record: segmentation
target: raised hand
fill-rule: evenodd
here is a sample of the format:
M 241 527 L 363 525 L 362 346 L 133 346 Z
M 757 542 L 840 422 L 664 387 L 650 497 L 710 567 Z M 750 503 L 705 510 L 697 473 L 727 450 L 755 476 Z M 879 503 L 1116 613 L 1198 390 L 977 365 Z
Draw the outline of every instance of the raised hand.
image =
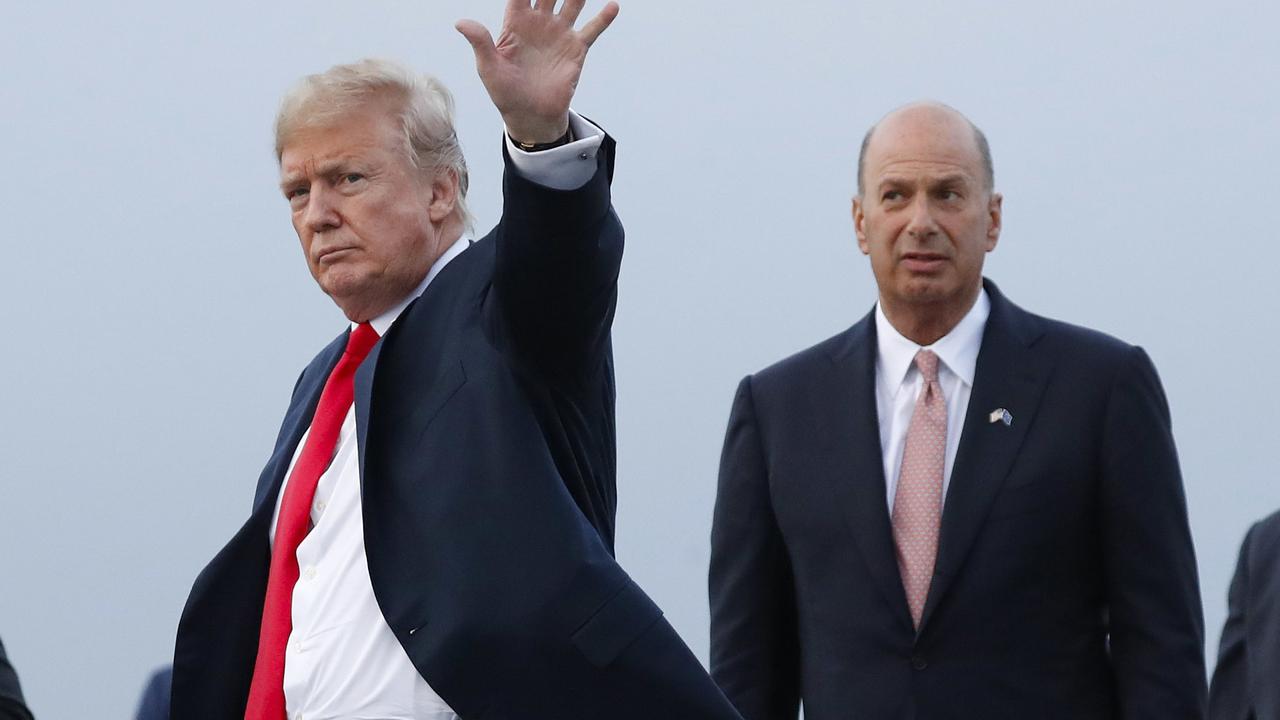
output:
M 568 129 L 568 109 L 578 83 L 588 49 L 618 15 L 619 8 L 616 2 L 610 2 L 578 31 L 573 28 L 587 0 L 564 0 L 559 13 L 555 11 L 556 0 L 535 0 L 531 7 L 529 0 L 508 0 L 502 27 L 496 44 L 486 27 L 473 20 L 460 20 L 455 27 L 470 43 L 475 53 L 478 73 L 513 138 L 520 142 L 545 143 L 559 139 Z

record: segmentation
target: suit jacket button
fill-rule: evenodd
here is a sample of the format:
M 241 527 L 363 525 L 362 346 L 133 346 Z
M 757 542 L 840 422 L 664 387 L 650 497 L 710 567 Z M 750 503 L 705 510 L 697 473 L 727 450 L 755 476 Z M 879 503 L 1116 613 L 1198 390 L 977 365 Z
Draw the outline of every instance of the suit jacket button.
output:
M 928 663 L 923 656 L 913 656 L 911 659 L 911 664 L 912 668 L 918 671 L 923 671 L 928 667 Z

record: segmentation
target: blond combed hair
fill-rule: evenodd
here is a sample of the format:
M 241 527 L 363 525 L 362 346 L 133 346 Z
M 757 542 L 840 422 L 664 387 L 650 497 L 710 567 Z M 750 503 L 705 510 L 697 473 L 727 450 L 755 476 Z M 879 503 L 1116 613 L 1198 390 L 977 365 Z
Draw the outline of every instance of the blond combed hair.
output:
M 444 169 L 456 174 L 459 186 L 455 210 L 466 231 L 473 232 L 474 221 L 467 207 L 466 197 L 469 181 L 466 163 L 454 126 L 454 100 L 448 89 L 434 76 L 417 73 L 402 64 L 382 59 L 364 59 L 354 63 L 337 65 L 324 72 L 303 77 L 284 97 L 275 122 L 275 154 L 279 162 L 287 142 L 299 129 L 326 125 L 372 101 L 389 99 L 399 105 L 398 112 L 403 131 L 406 156 L 421 171 Z

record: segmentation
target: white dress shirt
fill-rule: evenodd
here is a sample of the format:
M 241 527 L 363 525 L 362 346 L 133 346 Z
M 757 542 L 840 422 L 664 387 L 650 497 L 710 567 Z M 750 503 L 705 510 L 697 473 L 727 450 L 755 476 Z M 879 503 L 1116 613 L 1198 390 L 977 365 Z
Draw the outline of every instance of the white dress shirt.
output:
M 891 514 L 898 483 L 908 428 L 917 399 L 923 388 L 923 376 L 913 362 L 916 354 L 921 348 L 933 351 L 939 358 L 939 379 L 947 409 L 947 430 L 943 482 L 944 503 L 973 384 L 977 358 L 990 308 L 990 300 L 982 289 L 972 308 L 949 333 L 929 346 L 923 347 L 906 338 L 893 327 L 877 302 L 875 317 L 877 334 L 876 397 L 888 506 Z
M 292 596 L 292 630 L 285 656 L 284 691 L 289 720 L 457 720 L 457 716 L 418 672 L 384 620 L 374 595 L 365 554 L 354 404 L 345 417 L 331 463 L 319 479 L 310 516 L 313 526 L 296 551 L 300 575 Z M 508 140 L 508 151 L 518 172 L 536 183 L 562 190 L 583 186 L 596 172 L 595 159 L 604 137 L 603 131 L 571 112 L 570 120 L 577 142 L 537 153 L 524 153 Z M 412 300 L 420 296 L 441 270 L 471 244 L 464 236 L 454 243 L 435 263 L 417 289 L 396 306 L 369 322 L 382 337 Z M 285 478 L 290 474 L 306 441 L 305 434 L 298 445 Z M 274 540 L 282 488 L 270 529 L 270 539 Z

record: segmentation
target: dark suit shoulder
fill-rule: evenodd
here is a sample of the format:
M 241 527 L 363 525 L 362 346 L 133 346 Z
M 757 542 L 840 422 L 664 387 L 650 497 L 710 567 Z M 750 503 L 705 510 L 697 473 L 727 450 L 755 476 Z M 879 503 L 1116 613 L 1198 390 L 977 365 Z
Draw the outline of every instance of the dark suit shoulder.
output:
M 1073 363 L 1100 364 L 1114 369 L 1130 362 L 1138 353 L 1134 345 L 1100 331 L 1029 312 L 1008 299 L 992 281 L 984 279 L 984 287 L 992 304 L 985 333 L 994 333 L 1025 345 L 1040 354 L 1048 354 L 1055 359 L 1066 359 Z M 984 336 L 984 347 L 988 344 Z
M 1034 354 L 1049 360 L 1076 382 L 1095 383 L 1098 388 L 1112 387 L 1112 383 L 1124 378 L 1145 377 L 1155 380 L 1154 367 L 1144 350 L 1133 344 L 1098 330 L 1030 313 L 1008 303 L 1008 316 Z M 994 314 L 988 325 L 988 332 L 995 318 Z
M 1092 356 L 1107 360 L 1120 361 L 1130 356 L 1136 346 L 1101 331 L 1058 320 L 1048 318 L 1023 311 L 1031 320 L 1038 323 L 1043 330 L 1043 342 L 1052 347 L 1070 355 Z
M 7 720 L 11 718 L 15 720 L 29 719 L 31 715 L 23 703 L 23 698 L 17 675 L 8 660 L 2 643 L 0 643 L 0 718 Z
M 803 383 L 814 377 L 816 372 L 822 371 L 831 366 L 835 359 L 849 352 L 857 352 L 862 342 L 874 342 L 874 335 L 864 332 L 867 321 L 866 319 L 840 333 L 782 359 L 752 374 L 752 385 L 756 390 L 788 387 L 798 382 Z
M 1249 555 L 1253 558 L 1261 558 L 1268 560 L 1280 556 L 1280 510 L 1253 524 L 1245 540 L 1248 545 Z

